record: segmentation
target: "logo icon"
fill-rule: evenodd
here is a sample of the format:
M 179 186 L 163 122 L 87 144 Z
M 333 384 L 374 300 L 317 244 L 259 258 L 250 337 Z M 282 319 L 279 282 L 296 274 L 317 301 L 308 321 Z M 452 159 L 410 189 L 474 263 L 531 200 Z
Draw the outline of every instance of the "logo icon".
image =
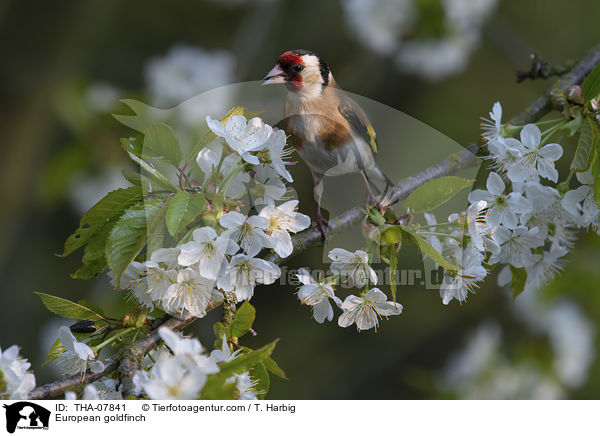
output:
M 31 402 L 23 401 L 8 405 L 4 405 L 6 417 L 6 428 L 9 433 L 14 433 L 16 428 L 23 429 L 48 429 L 51 412 L 43 407 Z

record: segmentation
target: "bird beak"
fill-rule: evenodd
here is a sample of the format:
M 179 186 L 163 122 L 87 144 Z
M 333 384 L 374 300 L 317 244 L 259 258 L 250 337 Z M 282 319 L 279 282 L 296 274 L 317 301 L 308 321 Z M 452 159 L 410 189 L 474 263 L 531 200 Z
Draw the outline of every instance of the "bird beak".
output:
M 263 85 L 275 84 L 279 84 L 286 83 L 285 75 L 279 65 L 277 65 L 271 70 L 270 70 L 263 80 Z

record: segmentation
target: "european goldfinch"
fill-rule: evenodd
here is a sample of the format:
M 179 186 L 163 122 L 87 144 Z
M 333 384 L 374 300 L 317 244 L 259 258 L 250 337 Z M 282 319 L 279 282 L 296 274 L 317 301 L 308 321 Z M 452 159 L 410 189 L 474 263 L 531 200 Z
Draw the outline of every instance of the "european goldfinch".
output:
M 317 223 L 324 235 L 327 222 L 321 215 L 322 180 L 325 175 L 329 176 L 339 175 L 351 172 L 360 172 L 365 182 L 369 200 L 375 202 L 370 183 L 380 193 L 384 195 L 391 183 L 374 161 L 374 156 L 378 148 L 374 128 L 359 105 L 338 87 L 327 64 L 314 53 L 306 50 L 293 50 L 284 52 L 278 59 L 274 67 L 263 79 L 263 84 L 285 84 L 288 90 L 284 108 L 283 128 L 288 136 L 288 140 L 311 170 L 315 185 L 314 193 L 318 206 Z

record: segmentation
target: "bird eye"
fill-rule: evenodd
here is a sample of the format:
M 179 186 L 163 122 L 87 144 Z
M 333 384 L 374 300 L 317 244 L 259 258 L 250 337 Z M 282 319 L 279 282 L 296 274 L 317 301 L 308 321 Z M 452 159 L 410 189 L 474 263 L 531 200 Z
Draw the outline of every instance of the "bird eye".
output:
M 295 72 L 299 72 L 303 70 L 304 68 L 304 66 L 300 64 L 295 64 L 293 68 Z

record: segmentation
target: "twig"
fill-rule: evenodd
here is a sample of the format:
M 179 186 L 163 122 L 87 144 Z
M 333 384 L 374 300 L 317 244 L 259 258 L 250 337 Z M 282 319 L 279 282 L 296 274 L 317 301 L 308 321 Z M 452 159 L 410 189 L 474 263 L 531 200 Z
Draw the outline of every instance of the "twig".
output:
M 561 76 L 571 70 L 576 64 L 576 62 L 572 60 L 564 63 L 552 66 L 549 66 L 548 62 L 538 57 L 536 53 L 530 55 L 531 61 L 531 67 L 529 71 L 517 71 L 517 83 L 523 82 L 524 80 L 529 79 L 533 80 L 541 78 L 546 79 L 553 76 Z

